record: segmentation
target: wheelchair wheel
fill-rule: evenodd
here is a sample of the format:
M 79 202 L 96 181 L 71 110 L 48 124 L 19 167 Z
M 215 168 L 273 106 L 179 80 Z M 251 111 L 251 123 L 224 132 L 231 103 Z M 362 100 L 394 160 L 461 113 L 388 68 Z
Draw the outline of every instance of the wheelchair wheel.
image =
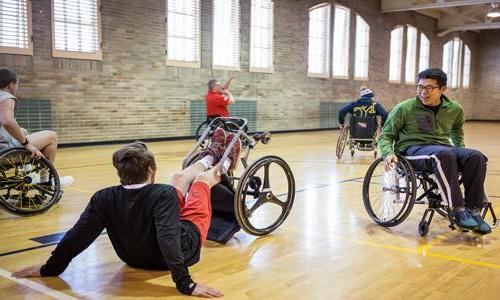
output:
M 199 140 L 199 139 L 207 127 L 209 123 L 208 119 L 200 124 L 196 130 L 195 135 L 195 140 Z
M 365 176 L 363 186 L 363 200 L 365 208 L 370 217 L 378 224 L 385 227 L 389 227 L 397 225 L 406 219 L 413 207 L 416 196 L 416 180 L 413 169 L 407 159 L 398 155 L 398 162 L 394 168 L 388 172 L 384 171 L 384 162 L 383 158 L 379 158 L 371 164 Z
M 259 236 L 269 234 L 280 226 L 290 213 L 293 204 L 295 193 L 295 183 L 293 174 L 287 163 L 279 157 L 275 156 L 266 156 L 259 159 L 246 168 L 242 175 L 236 190 L 235 197 L 235 213 L 239 224 L 247 233 Z
M 47 210 L 59 201 L 62 195 L 58 174 L 52 164 L 44 158 L 41 159 L 33 158 L 31 153 L 27 150 L 23 148 L 12 148 L 0 154 L 0 205 L 9 212 L 19 215 L 32 215 L 41 213 Z
M 337 141 L 336 150 L 336 155 L 339 160 L 341 158 L 346 145 L 348 142 L 349 133 L 349 129 L 348 126 L 344 126 L 341 130 Z

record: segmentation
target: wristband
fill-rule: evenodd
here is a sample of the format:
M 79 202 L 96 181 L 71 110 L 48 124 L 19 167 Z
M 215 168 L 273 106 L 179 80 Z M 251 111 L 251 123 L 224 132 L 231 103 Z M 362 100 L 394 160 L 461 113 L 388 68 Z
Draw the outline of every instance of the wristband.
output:
M 25 146 L 29 144 L 29 141 L 27 137 L 25 137 L 25 141 L 20 143 L 22 144 L 20 145 Z

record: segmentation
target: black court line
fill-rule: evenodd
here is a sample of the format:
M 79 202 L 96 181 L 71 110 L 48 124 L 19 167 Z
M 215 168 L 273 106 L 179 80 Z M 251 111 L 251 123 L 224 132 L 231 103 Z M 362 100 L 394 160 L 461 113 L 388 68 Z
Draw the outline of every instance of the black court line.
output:
M 16 254 L 24 252 L 38 249 L 47 247 L 58 244 L 66 232 L 67 231 L 61 232 L 44 236 L 29 239 L 37 242 L 42 244 L 41 245 L 25 248 L 8 252 L 0 253 L 0 257 Z M 103 232 L 99 235 L 105 235 L 108 233 L 104 232 Z

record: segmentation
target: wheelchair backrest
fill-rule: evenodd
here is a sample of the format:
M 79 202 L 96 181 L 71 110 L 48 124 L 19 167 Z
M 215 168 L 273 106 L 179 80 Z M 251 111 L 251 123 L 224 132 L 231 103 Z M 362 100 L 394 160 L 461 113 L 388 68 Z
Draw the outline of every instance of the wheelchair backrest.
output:
M 350 117 L 350 137 L 356 139 L 373 139 L 377 128 L 377 120 L 375 116 L 354 116 L 354 115 Z

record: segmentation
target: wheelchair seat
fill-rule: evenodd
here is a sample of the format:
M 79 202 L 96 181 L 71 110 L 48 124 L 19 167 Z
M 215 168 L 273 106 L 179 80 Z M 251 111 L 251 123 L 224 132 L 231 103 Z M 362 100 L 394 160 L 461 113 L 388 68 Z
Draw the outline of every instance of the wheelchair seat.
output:
M 377 122 L 376 117 L 364 116 L 351 116 L 350 121 L 350 137 L 355 140 L 360 141 L 364 141 L 373 142 L 374 138 L 377 128 Z
M 377 123 L 377 118 L 374 116 L 358 116 L 352 115 L 350 118 L 348 127 L 344 127 L 340 133 L 337 143 L 336 152 L 337 158 L 341 158 L 346 144 L 349 145 L 349 149 L 353 157 L 356 149 L 362 151 L 374 151 L 374 158 L 377 158 L 377 143 L 376 139 Z

